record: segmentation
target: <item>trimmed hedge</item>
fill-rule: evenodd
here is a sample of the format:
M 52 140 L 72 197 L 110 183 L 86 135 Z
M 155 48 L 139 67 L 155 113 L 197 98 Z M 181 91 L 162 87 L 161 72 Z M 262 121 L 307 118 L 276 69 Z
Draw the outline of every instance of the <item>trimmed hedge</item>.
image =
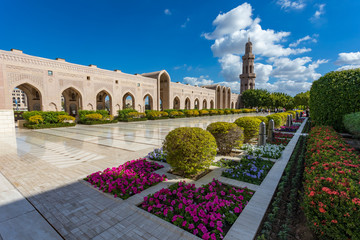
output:
M 123 110 L 118 110 L 118 119 L 121 121 L 126 120 L 128 118 L 128 114 L 131 112 L 138 112 L 137 110 L 131 109 L 125 109 Z
M 346 114 L 360 111 L 360 69 L 354 69 L 352 70 L 348 70 L 332 72 L 326 74 L 318 80 L 313 82 L 310 92 L 310 104 L 311 116 L 316 125 L 324 125 L 333 126 L 336 130 L 340 131 L 344 130 L 343 118 Z
M 207 131 L 208 131 L 215 137 L 217 145 L 219 150 L 219 154 L 224 155 L 230 154 L 233 148 L 240 147 L 241 147 L 243 140 L 243 129 L 237 126 L 236 124 L 227 122 L 214 122 L 216 123 L 212 123 L 207 127 Z
M 359 221 L 360 217 L 360 157 L 357 152 L 343 141 L 337 132 L 331 127 L 313 127 L 309 135 L 304 176 L 304 185 L 303 206 L 305 215 L 309 223 L 310 228 L 317 234 L 318 239 L 360 239 Z
M 24 123 L 24 125 L 23 126 L 30 129 L 35 129 L 52 128 L 67 127 L 71 127 L 76 125 L 76 123 L 55 123 L 49 124 L 51 123 L 43 124 L 32 124 Z
M 30 118 L 30 117 L 38 115 L 42 117 L 43 121 L 44 124 L 51 123 L 58 123 L 59 121 L 59 120 L 58 116 L 63 115 L 67 115 L 69 114 L 63 111 L 55 112 L 57 111 L 29 111 L 23 113 L 23 117 L 28 123 Z
M 168 133 L 165 139 L 163 148 L 167 155 L 167 161 L 175 171 L 186 177 L 196 174 L 206 169 L 208 169 L 215 158 L 216 152 L 217 147 L 215 139 L 209 132 L 200 128 L 194 127 L 181 127 L 175 129 Z
M 259 119 L 255 117 L 240 117 L 242 118 L 238 118 L 235 122 L 235 124 L 244 129 L 244 142 L 247 143 L 258 134 L 259 128 L 260 125 L 262 121 Z
M 360 138 L 360 112 L 355 112 L 357 113 L 353 113 L 345 115 L 343 119 L 343 123 L 346 130 L 357 137 Z

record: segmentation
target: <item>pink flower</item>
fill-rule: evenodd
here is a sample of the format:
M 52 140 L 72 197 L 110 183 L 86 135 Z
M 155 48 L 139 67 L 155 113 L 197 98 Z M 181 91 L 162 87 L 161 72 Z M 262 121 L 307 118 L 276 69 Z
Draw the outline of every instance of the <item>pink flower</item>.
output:
M 224 224 L 220 221 L 217 221 L 216 225 L 221 228 L 223 225 Z
M 188 228 L 190 229 L 188 230 L 194 229 L 194 224 L 189 224 Z
M 235 207 L 234 210 L 235 213 L 240 213 L 240 209 L 237 207 Z
M 193 232 L 194 235 L 197 235 L 198 234 L 198 230 L 196 228 Z
M 182 209 L 183 206 L 181 202 L 178 207 L 180 208 L 178 209 Z

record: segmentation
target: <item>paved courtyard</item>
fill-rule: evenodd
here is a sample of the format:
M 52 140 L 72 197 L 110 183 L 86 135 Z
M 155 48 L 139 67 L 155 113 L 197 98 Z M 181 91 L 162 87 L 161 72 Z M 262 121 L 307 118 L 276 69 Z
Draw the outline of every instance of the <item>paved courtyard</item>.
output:
M 140 203 L 143 197 L 171 184 L 178 179 L 174 176 L 169 177 L 169 181 L 161 183 L 145 191 L 126 200 L 116 199 L 89 186 L 81 179 L 89 174 L 110 167 L 118 166 L 126 161 L 143 157 L 155 148 L 160 147 L 168 132 L 178 127 L 198 127 L 205 128 L 212 122 L 221 121 L 232 122 L 239 117 L 245 115 L 250 116 L 255 114 L 240 114 L 236 115 L 176 119 L 89 126 L 79 125 L 72 128 L 66 128 L 35 130 L 29 130 L 17 129 L 15 136 L 0 137 L 0 239 L 197 239 L 195 236 L 180 229 L 139 209 L 136 205 Z M 166 173 L 169 167 L 164 167 L 158 173 Z M 212 176 L 208 176 L 203 181 L 210 181 Z M 213 171 L 215 175 L 221 175 Z M 201 185 L 202 181 L 197 183 Z

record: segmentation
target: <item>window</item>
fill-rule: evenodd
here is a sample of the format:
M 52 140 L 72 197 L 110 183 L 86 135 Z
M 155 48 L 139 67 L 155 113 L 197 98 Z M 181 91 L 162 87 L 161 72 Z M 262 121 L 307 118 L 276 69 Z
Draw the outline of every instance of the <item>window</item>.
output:
M 48 70 L 48 76 L 53 76 L 53 71 L 52 70 Z
M 115 83 L 118 84 L 118 80 L 115 80 Z
M 140 83 L 137 83 L 137 87 L 140 87 Z
M 87 80 L 90 80 L 90 76 L 87 76 Z

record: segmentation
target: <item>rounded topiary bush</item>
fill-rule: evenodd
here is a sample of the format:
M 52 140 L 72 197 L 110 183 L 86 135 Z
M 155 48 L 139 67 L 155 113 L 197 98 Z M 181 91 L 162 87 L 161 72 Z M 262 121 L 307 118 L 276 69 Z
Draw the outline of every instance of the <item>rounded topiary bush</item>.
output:
M 270 114 L 272 115 L 268 115 L 267 117 L 270 122 L 271 118 L 274 122 L 275 127 L 278 128 L 282 125 L 282 119 L 279 115 L 275 114 Z
M 175 171 L 179 173 L 184 176 L 189 176 L 194 175 L 206 169 L 208 169 L 215 158 L 216 152 L 217 147 L 215 139 L 211 133 L 207 131 L 200 128 L 182 127 L 181 128 L 177 128 L 169 132 L 165 139 L 163 148 L 167 154 L 167 161 Z
M 243 129 L 238 126 L 234 123 L 224 122 L 214 122 L 216 123 L 212 123 L 207 127 L 207 131 L 208 131 L 215 137 L 218 149 L 219 154 L 223 155 L 227 155 L 230 154 L 233 148 L 240 147 L 243 141 L 244 136 L 243 135 Z
M 360 103 L 359 99 L 360 91 L 360 69 L 354 69 L 352 70 L 336 71 L 325 74 L 324 76 L 313 82 L 310 92 L 310 107 L 312 120 L 318 125 L 329 125 L 334 127 L 338 131 L 344 130 L 343 119 L 344 115 L 351 113 L 360 111 Z
M 258 118 L 259 119 L 266 124 L 267 127 L 268 125 L 269 119 L 267 117 L 263 116 L 257 116 L 254 118 Z
M 260 119 L 253 117 L 240 117 L 242 118 L 238 118 L 235 122 L 235 124 L 244 129 L 244 142 L 246 143 L 248 142 L 257 135 L 259 130 L 259 126 L 262 121 Z

